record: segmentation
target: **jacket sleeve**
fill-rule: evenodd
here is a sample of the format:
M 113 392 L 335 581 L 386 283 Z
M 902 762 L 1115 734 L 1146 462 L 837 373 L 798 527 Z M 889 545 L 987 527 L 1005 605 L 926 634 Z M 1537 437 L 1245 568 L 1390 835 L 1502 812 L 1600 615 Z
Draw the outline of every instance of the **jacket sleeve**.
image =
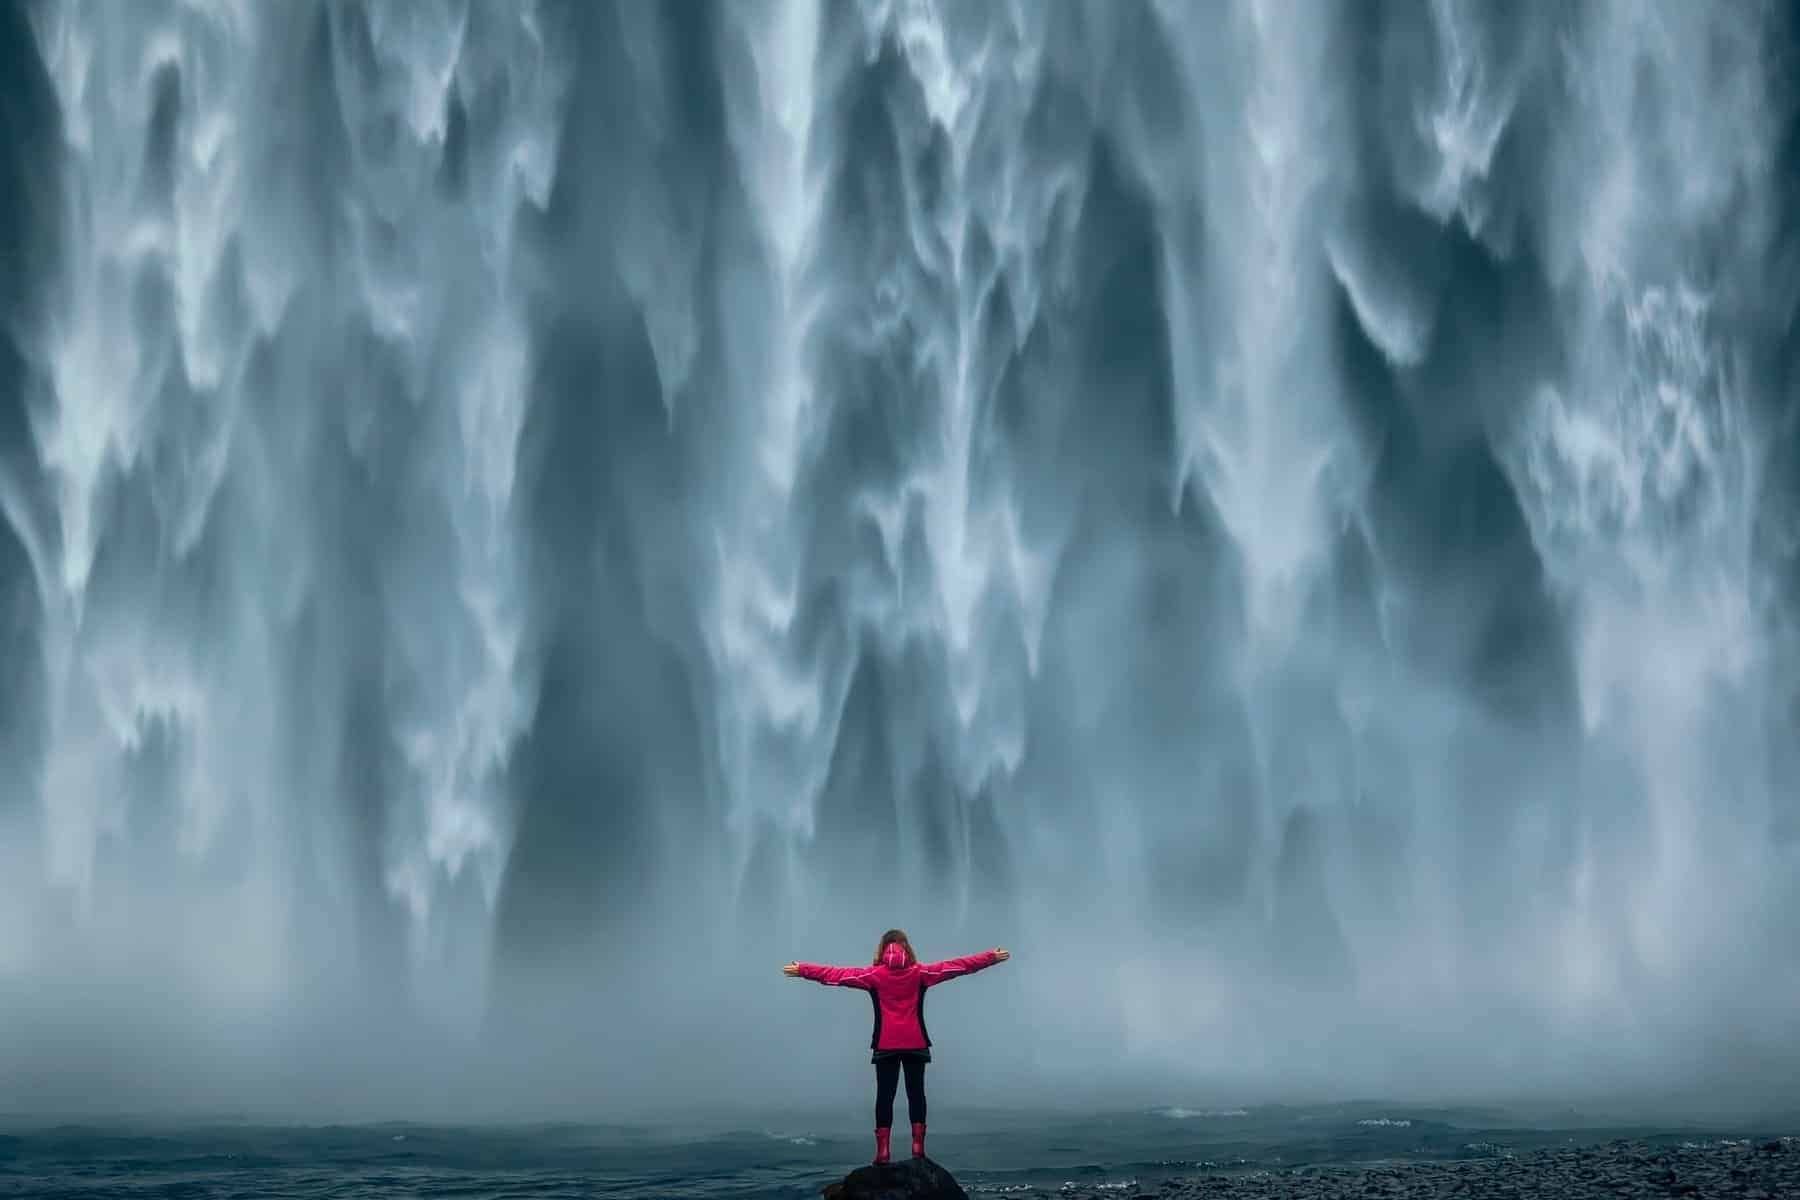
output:
M 926 965 L 921 968 L 924 987 L 930 987 L 953 978 L 978 971 L 993 965 L 999 960 L 991 950 L 977 954 L 950 959 Z
M 837 967 L 803 962 L 798 964 L 799 976 L 827 986 L 841 986 L 868 990 L 873 967 Z

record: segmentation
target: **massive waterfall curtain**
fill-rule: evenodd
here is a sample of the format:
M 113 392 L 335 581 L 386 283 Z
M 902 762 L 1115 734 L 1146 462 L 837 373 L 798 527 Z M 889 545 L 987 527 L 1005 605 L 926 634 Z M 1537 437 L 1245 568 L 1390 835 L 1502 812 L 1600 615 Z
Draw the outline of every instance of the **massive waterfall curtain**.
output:
M 184 1063 L 193 1096 L 605 1105 L 765 1088 L 818 1073 L 866 1015 L 796 1007 L 773 968 L 792 956 L 856 962 L 896 923 L 932 958 L 1005 943 L 1017 956 L 981 1005 L 947 994 L 974 1092 L 1164 1077 L 1250 1091 L 1331 1081 L 1355 1091 L 1564 1088 L 1590 1074 L 1657 1087 L 1721 1062 L 1775 1085 L 1795 1067 L 1799 515 L 1794 314 L 1800 261 L 1793 14 L 1776 4 L 1084 2 L 372 3 L 22 2 L 0 16 L 0 1067 L 0 1087 L 153 1098 Z

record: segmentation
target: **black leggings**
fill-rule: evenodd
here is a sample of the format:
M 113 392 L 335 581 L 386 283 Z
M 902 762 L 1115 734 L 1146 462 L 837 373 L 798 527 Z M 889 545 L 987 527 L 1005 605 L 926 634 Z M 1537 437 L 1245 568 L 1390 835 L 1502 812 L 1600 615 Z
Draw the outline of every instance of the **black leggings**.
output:
M 924 1079 L 925 1061 L 916 1057 L 895 1057 L 882 1058 L 876 1062 L 876 1128 L 890 1128 L 893 1122 L 895 1095 L 902 1067 L 904 1067 L 909 1119 L 912 1123 L 921 1124 L 926 1121 L 926 1099 L 924 1091 Z

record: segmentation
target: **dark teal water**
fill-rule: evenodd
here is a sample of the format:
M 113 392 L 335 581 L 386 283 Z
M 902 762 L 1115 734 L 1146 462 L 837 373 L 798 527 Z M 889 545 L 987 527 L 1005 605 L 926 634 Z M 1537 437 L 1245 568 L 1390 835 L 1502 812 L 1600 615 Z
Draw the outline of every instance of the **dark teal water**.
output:
M 808 1197 L 870 1156 L 871 1140 L 838 1117 L 818 1126 L 790 1120 L 763 1128 L 568 1125 L 470 1128 L 402 1124 L 310 1127 L 218 1123 L 177 1126 L 138 1122 L 95 1124 L 12 1123 L 0 1137 L 0 1195 L 56 1198 L 327 1198 L 456 1197 L 466 1200 L 536 1200 L 553 1197 Z M 958 1114 L 958 1127 L 934 1125 L 929 1149 L 974 1194 L 1000 1195 L 1037 1188 L 1089 1191 L 1110 1185 L 1127 1195 L 1162 1178 L 1220 1170 L 1253 1171 L 1338 1162 L 1476 1157 L 1628 1136 L 1679 1141 L 1719 1137 L 1717 1128 L 1605 1124 L 1568 1113 L 1533 1119 L 1495 1111 L 1419 1109 L 1374 1105 L 1198 1111 L 1172 1109 L 1073 1116 L 1008 1113 Z

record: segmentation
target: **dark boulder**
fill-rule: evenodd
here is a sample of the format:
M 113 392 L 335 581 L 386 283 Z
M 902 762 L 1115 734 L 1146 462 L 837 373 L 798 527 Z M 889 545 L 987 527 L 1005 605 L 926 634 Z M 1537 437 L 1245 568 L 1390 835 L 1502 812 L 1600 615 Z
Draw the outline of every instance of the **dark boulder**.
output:
M 881 1165 L 867 1165 L 854 1170 L 840 1182 L 829 1184 L 821 1191 L 825 1200 L 967 1200 L 967 1195 L 948 1171 L 928 1158 L 905 1158 Z

